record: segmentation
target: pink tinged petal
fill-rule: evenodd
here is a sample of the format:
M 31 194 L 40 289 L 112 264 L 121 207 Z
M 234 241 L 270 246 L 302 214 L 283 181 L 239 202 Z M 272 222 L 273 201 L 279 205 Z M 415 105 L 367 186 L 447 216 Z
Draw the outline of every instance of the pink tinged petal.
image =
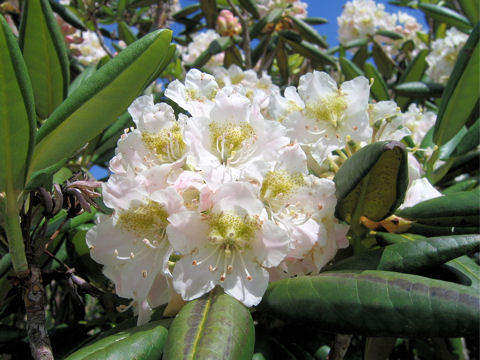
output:
M 155 278 L 152 284 L 151 289 L 148 295 L 148 301 L 151 307 L 154 308 L 166 303 L 169 301 L 170 293 L 170 287 L 169 283 L 166 277 L 162 274 L 158 274 Z
M 123 176 L 111 175 L 107 183 L 104 183 L 102 187 L 102 191 L 104 203 L 109 207 L 116 210 L 123 209 L 127 209 L 133 200 L 139 200 L 144 198 L 148 195 L 141 185 L 139 179 L 133 176 Z
M 234 297 L 248 307 L 258 305 L 268 286 L 269 275 L 268 271 L 260 266 L 247 256 L 245 256 L 245 261 L 246 269 L 250 277 L 247 277 L 247 273 L 241 262 L 236 259 L 235 263 L 233 265 L 232 272 L 226 276 L 225 282 L 219 284 L 224 288 L 226 293 Z
M 149 322 L 153 313 L 152 307 L 151 306 L 148 301 L 148 300 L 144 299 L 146 300 L 140 301 L 137 304 L 135 308 L 137 314 L 138 312 L 137 326 L 140 326 L 145 324 Z
M 196 249 L 201 248 L 207 243 L 208 224 L 203 219 L 202 214 L 192 211 L 183 211 L 172 215 L 168 218 L 169 224 L 167 227 L 167 236 L 174 250 L 184 254 L 188 254 Z
M 250 216 L 260 215 L 264 209 L 263 203 L 258 199 L 257 190 L 252 184 L 241 182 L 225 183 L 218 189 L 212 197 L 213 207 L 213 212 L 218 213 L 225 211 L 238 211 L 240 216 L 248 214 Z
M 167 98 L 169 98 L 183 108 L 186 109 L 187 105 L 186 100 L 186 89 L 184 84 L 178 80 L 174 80 L 174 81 L 170 83 L 164 93 Z
M 260 238 L 252 242 L 253 252 L 254 255 L 262 266 L 269 267 L 277 266 L 285 257 L 288 253 L 290 240 L 286 231 L 272 222 L 267 220 L 263 223 Z
M 302 149 L 299 144 L 293 144 L 283 148 L 280 154 L 280 160 L 281 158 L 280 166 L 284 169 L 291 173 L 297 173 L 299 172 L 304 174 L 308 174 L 307 163 L 307 159 L 305 153 Z
M 327 96 L 337 91 L 337 84 L 327 73 L 323 72 L 314 71 L 313 73 L 308 73 L 302 76 L 299 81 L 298 92 L 300 96 L 304 101 L 306 103 L 314 102 L 325 96 Z
M 210 118 L 221 123 L 242 123 L 250 120 L 251 114 L 251 101 L 246 97 L 237 93 L 227 94 L 225 90 L 219 92 L 216 97 L 214 106 L 210 114 Z
M 199 297 L 213 289 L 219 280 L 219 275 L 218 271 L 213 272 L 209 270 L 209 262 L 204 262 L 198 265 L 193 265 L 193 259 L 191 255 L 186 255 L 176 263 L 173 273 L 173 284 L 175 291 L 179 293 L 184 300 L 192 300 Z
M 293 248 L 289 251 L 288 256 L 299 259 L 304 257 L 312 248 L 318 240 L 321 226 L 317 222 L 312 219 L 310 219 L 303 224 L 295 226 L 296 225 L 289 226 L 289 233 L 292 243 Z
M 407 190 L 404 202 L 400 207 L 400 209 L 411 207 L 421 202 L 434 198 L 438 197 L 443 196 L 426 178 L 422 178 L 411 181 L 412 182 Z
M 349 230 L 350 226 L 346 224 L 340 224 L 335 223 L 334 226 L 335 236 L 337 244 L 338 249 L 346 248 L 350 245 L 348 240 L 346 236 Z
M 171 215 L 180 211 L 184 210 L 183 199 L 177 192 L 173 187 L 168 187 L 168 188 L 161 190 L 156 191 L 150 194 L 150 199 L 161 204 L 169 215 Z

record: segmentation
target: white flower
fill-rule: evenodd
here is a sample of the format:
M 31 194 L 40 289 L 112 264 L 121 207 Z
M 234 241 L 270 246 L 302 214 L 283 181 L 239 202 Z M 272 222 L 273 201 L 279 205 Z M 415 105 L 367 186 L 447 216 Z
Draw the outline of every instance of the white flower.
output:
M 420 145 L 423 139 L 426 134 L 435 123 L 436 119 L 436 114 L 432 112 L 428 111 L 424 111 L 424 109 L 420 108 L 415 104 L 411 104 L 408 108 L 407 112 L 403 113 L 402 118 L 402 122 L 410 129 L 412 138 L 416 145 Z
M 178 80 L 176 80 L 169 84 L 165 92 L 165 96 L 176 102 L 180 106 L 186 110 L 189 111 L 192 116 L 208 116 L 213 106 L 215 97 L 219 89 L 219 87 L 213 76 L 205 73 L 203 73 L 196 69 L 191 69 L 186 75 L 185 82 L 184 84 Z
M 190 147 L 192 164 L 196 169 L 206 171 L 210 168 L 223 167 L 228 175 L 236 179 L 250 170 L 254 171 L 265 163 L 278 157 L 278 150 L 290 142 L 284 135 L 285 131 L 283 126 L 277 122 L 265 120 L 259 111 L 258 107 L 254 106 L 247 97 L 237 92 L 231 87 L 225 87 L 219 91 L 215 99 L 215 103 L 208 117 L 194 117 L 188 120 L 185 133 L 186 140 Z
M 209 45 L 215 40 L 221 36 L 215 31 L 210 29 L 204 32 L 199 32 L 195 33 L 192 37 L 192 41 L 187 47 L 177 46 L 182 55 L 182 59 L 184 63 L 190 64 L 194 62 L 204 51 L 208 49 Z M 211 57 L 210 59 L 204 67 L 208 69 L 211 69 L 217 66 L 222 66 L 223 64 L 224 53 L 220 53 Z
M 364 77 L 358 77 L 350 81 L 343 82 L 340 89 L 335 82 L 327 73 L 315 71 L 304 75 L 299 80 L 298 93 L 305 107 L 299 111 L 292 111 L 282 122 L 287 128 L 287 134 L 293 141 L 297 141 L 302 145 L 311 147 L 312 156 L 318 163 L 322 163 L 331 151 L 343 148 L 348 140 L 359 141 L 367 141 L 371 136 L 372 129 L 370 128 L 367 109 L 369 94 L 369 81 Z M 299 108 L 302 104 L 297 101 L 292 100 Z M 295 95 L 289 95 L 295 100 Z
M 138 192 L 133 196 L 126 198 L 116 198 L 114 202 L 116 206 L 113 216 L 100 215 L 96 225 L 88 231 L 86 238 L 91 257 L 96 261 L 104 265 L 104 274 L 115 283 L 117 294 L 122 297 L 133 298 L 139 313 L 138 325 L 149 320 L 150 308 L 168 301 L 167 281 L 164 277 L 169 275 L 168 262 L 172 249 L 166 235 L 167 218 L 174 213 L 184 209 L 182 199 L 172 187 L 149 194 Z
M 464 45 L 468 37 L 468 36 L 455 28 L 451 28 L 447 30 L 445 38 L 436 39 L 432 44 L 432 50 L 426 58 L 426 60 L 429 65 L 426 73 L 432 80 L 439 83 L 446 84 L 455 64 L 459 51 Z
M 304 2 L 297 0 L 258 0 L 257 4 L 260 16 L 263 17 L 275 9 L 284 9 L 284 16 L 293 16 L 299 18 L 305 18 L 307 15 L 307 10 L 308 4 Z
M 407 190 L 404 202 L 399 208 L 400 209 L 411 207 L 421 202 L 444 195 L 431 185 L 429 181 L 426 178 L 414 179 Z
M 80 63 L 84 65 L 96 64 L 101 58 L 107 55 L 105 51 L 101 46 L 100 42 L 96 34 L 92 31 L 88 31 L 82 32 L 79 31 L 74 35 L 79 36 L 84 39 L 81 43 L 70 43 L 70 49 L 75 50 L 75 54 L 76 53 L 80 52 L 81 55 L 76 56 Z
M 211 209 L 204 213 L 196 211 L 185 211 L 173 215 L 168 219 L 170 223 L 166 231 L 174 249 L 185 255 L 176 263 L 173 273 L 173 285 L 176 291 L 180 293 L 185 300 L 195 299 L 219 285 L 229 294 L 249 307 L 259 303 L 267 287 L 269 275 L 265 268 L 276 266 L 281 262 L 287 253 L 289 243 L 287 233 L 270 221 L 253 185 L 241 182 L 223 184 L 213 195 Z
M 182 165 L 186 151 L 188 150 L 183 138 L 183 130 L 185 117 L 181 115 L 178 121 L 176 121 L 173 109 L 168 105 L 164 103 L 154 104 L 152 95 L 138 97 L 131 105 L 128 110 L 133 120 L 137 127 L 130 132 L 126 131 L 117 144 L 116 155 L 110 162 L 110 169 L 113 173 L 120 174 L 125 174 L 130 170 L 137 172 L 147 169 L 155 165 L 166 164 L 173 164 L 178 167 Z
M 385 12 L 385 6 L 382 4 L 377 4 L 372 0 L 354 0 L 345 4 L 342 14 L 336 19 L 339 27 L 339 39 L 340 43 L 345 44 L 351 41 L 367 37 L 369 35 L 374 35 L 378 29 L 387 30 L 393 30 L 396 22 L 396 16 Z
M 374 130 L 374 140 L 373 142 L 387 140 L 394 140 L 399 141 L 411 134 L 410 130 L 403 124 L 404 119 L 401 115 L 400 109 L 394 101 L 381 101 L 370 105 L 369 107 L 370 124 Z

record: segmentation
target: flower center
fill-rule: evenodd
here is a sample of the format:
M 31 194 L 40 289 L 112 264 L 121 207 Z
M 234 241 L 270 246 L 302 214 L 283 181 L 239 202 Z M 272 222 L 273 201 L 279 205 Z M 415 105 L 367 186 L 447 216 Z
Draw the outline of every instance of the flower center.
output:
M 251 148 L 251 144 L 255 141 L 255 132 L 252 126 L 248 123 L 241 123 L 237 124 L 229 123 L 224 123 L 220 124 L 216 122 L 212 122 L 209 126 L 212 138 L 212 148 L 219 153 L 221 162 L 224 164 L 233 164 L 241 160 L 248 153 Z M 247 149 L 242 149 L 244 147 Z
M 331 124 L 334 128 L 338 128 L 342 119 L 344 113 L 348 106 L 347 100 L 344 94 L 343 95 L 340 90 L 338 92 L 324 97 L 319 101 L 315 103 L 311 103 L 307 104 L 306 108 L 306 112 L 307 116 L 315 119 L 319 122 L 327 122 Z
M 164 162 L 173 162 L 182 157 L 186 149 L 186 145 L 183 139 L 180 126 L 177 123 L 168 128 L 162 129 L 158 133 L 154 134 L 146 132 L 142 132 L 142 139 L 146 147 L 157 155 L 158 159 Z
M 243 254 L 245 250 L 251 248 L 251 241 L 261 226 L 260 220 L 256 217 L 244 216 L 240 216 L 235 213 L 227 212 L 223 212 L 218 214 L 210 214 L 207 218 L 209 229 L 207 236 L 209 242 L 214 249 L 203 260 L 194 260 L 191 264 L 195 266 L 214 259 L 209 266 L 209 271 L 214 272 L 219 268 L 217 267 L 223 263 L 223 270 L 220 275 L 220 281 L 223 282 L 228 274 L 232 272 L 235 260 L 238 256 L 241 265 L 246 275 L 247 280 L 252 280 L 252 277 L 247 269 Z
M 121 227 L 125 230 L 135 233 L 139 236 L 145 237 L 157 234 L 163 235 L 168 224 L 168 213 L 160 203 L 150 200 L 148 203 L 140 205 L 141 206 L 121 212 L 118 222 Z
M 299 172 L 289 174 L 286 170 L 277 170 L 275 171 L 270 171 L 265 175 L 260 192 L 261 198 L 266 200 L 275 198 L 278 196 L 286 195 L 295 189 L 304 185 L 305 184 L 303 174 Z

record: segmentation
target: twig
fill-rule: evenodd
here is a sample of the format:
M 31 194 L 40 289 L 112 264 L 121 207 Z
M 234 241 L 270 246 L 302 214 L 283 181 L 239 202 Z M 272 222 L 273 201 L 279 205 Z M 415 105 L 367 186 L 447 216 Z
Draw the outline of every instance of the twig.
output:
M 242 15 L 234 4 L 232 0 L 227 0 L 234 13 L 239 19 L 241 23 L 242 27 L 243 35 L 243 42 L 242 44 L 245 55 L 245 65 L 246 69 L 251 69 L 252 67 L 250 36 L 248 28 L 247 16 Z
M 171 0 L 162 0 L 164 1 L 159 1 L 156 9 L 155 14 L 154 20 L 152 23 L 152 27 L 151 31 L 158 29 L 161 29 L 167 27 L 167 23 L 171 10 L 172 7 Z
M 42 284 L 41 269 L 36 265 L 30 265 L 30 275 L 27 281 L 23 297 L 27 316 L 27 332 L 32 356 L 36 360 L 53 360 L 53 356 L 50 342 L 46 327 L 44 300 L 44 288 Z
M 328 360 L 342 360 L 344 357 L 347 351 L 351 341 L 353 335 L 349 335 L 337 334 L 333 345 L 328 355 Z
M 113 58 L 114 56 L 112 52 L 108 48 L 105 43 L 103 39 L 103 35 L 101 33 L 97 23 L 94 21 L 95 32 L 98 38 L 99 42 L 101 46 L 110 58 Z

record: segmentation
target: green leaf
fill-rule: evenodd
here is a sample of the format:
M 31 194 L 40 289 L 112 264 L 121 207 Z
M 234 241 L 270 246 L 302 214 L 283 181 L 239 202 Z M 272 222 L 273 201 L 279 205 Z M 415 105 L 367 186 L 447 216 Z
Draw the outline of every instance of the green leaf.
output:
M 366 45 L 368 45 L 369 41 L 369 39 L 367 38 L 363 38 L 359 39 L 353 40 L 347 43 L 342 45 L 344 49 L 347 49 L 359 47 Z
M 95 137 L 118 117 L 140 93 L 167 64 L 173 55 L 175 47 L 169 44 L 171 37 L 171 31 L 165 30 L 160 30 L 149 34 L 128 47 L 89 78 L 59 106 L 40 129 L 36 138 L 37 143 L 30 171 L 36 171 L 48 167 L 62 159 L 73 154 L 76 150 Z
M 360 46 L 353 56 L 352 61 L 355 64 L 361 69 L 364 68 L 365 63 L 370 56 L 368 49 L 368 45 L 366 44 L 361 46 Z
M 328 48 L 329 46 L 325 39 L 313 28 L 306 23 L 302 20 L 294 16 L 289 16 L 289 18 L 302 36 L 307 40 L 324 48 Z
M 16 198 L 19 191 L 23 190 L 27 170 L 34 144 L 35 119 L 34 100 L 33 93 L 27 70 L 17 42 L 4 18 L 0 15 L 0 127 L 4 135 L 0 144 L 0 192 L 6 192 Z
M 397 95 L 410 97 L 415 98 L 423 98 L 438 97 L 442 96 L 442 93 L 445 87 L 441 84 L 423 82 L 419 81 L 413 82 L 408 82 L 398 85 L 394 88 Z
M 331 266 L 326 270 L 377 270 L 394 271 L 408 273 L 417 273 L 422 270 L 430 268 L 434 266 L 439 265 L 463 255 L 473 252 L 480 246 L 480 235 L 466 235 L 446 236 L 427 238 L 411 241 L 404 241 L 378 249 L 369 250 L 362 254 L 353 256 L 338 262 Z
M 351 80 L 359 76 L 364 76 L 363 71 L 356 65 L 351 61 L 348 59 L 344 57 L 340 57 L 339 61 L 343 75 L 344 75 L 346 80 Z
M 392 40 L 400 40 L 404 39 L 404 36 L 401 34 L 397 32 L 386 30 L 377 30 L 376 33 L 376 35 L 378 35 L 390 38 Z
M 480 66 L 480 56 L 479 35 L 480 24 L 477 24 L 466 43 L 458 55 L 457 60 L 442 97 L 440 107 L 434 129 L 434 142 L 439 146 L 445 143 L 453 137 L 466 123 L 479 100 Z
M 177 12 L 173 14 L 173 17 L 174 19 L 183 18 L 195 12 L 200 9 L 200 5 L 198 4 L 192 4 L 187 6 L 186 6 Z
M 282 79 L 286 82 L 288 81 L 289 71 L 288 61 L 288 57 L 286 53 L 283 40 L 280 40 L 277 44 L 276 51 L 276 55 L 277 65 L 279 69 Z
M 304 19 L 302 20 L 308 24 L 313 25 L 319 25 L 323 24 L 328 23 L 328 20 L 324 18 L 318 17 L 308 17 L 306 18 L 302 18 Z
M 207 24 L 208 27 L 214 29 L 215 27 L 217 16 L 217 11 L 216 0 L 199 0 L 202 11 L 205 16 Z
M 460 227 L 478 226 L 480 223 L 480 190 L 460 192 L 435 198 L 421 202 L 412 207 L 405 208 L 396 212 L 396 215 L 426 225 Z
M 383 49 L 378 43 L 374 41 L 373 46 L 372 55 L 379 71 L 385 78 L 390 79 L 393 73 L 395 66 L 395 64 L 388 54 L 386 54 Z
M 364 68 L 365 74 L 369 79 L 373 79 L 373 83 L 371 87 L 371 91 L 374 98 L 378 101 L 389 100 L 390 98 L 387 85 L 384 80 L 382 76 L 379 72 L 373 65 L 369 63 L 365 63 Z
M 130 28 L 124 21 L 120 21 L 118 24 L 118 32 L 120 39 L 122 39 L 128 45 L 129 45 L 136 41 L 138 39 L 136 37 Z
M 149 360 L 158 360 L 161 356 L 168 332 L 165 326 L 165 321 L 161 320 L 141 326 L 122 331 L 102 339 L 90 345 L 84 347 L 64 359 L 67 360 L 124 360 L 136 359 Z
M 451 9 L 441 6 L 435 4 L 419 3 L 418 8 L 424 11 L 425 14 L 431 17 L 436 20 L 458 28 L 465 29 L 471 29 L 472 25 L 467 18 Z
M 443 195 L 448 195 L 454 193 L 464 191 L 469 191 L 475 188 L 478 184 L 478 180 L 473 178 L 469 178 L 462 181 L 457 182 L 454 184 L 447 188 L 442 190 Z
M 460 280 L 462 284 L 470 286 L 474 289 L 480 290 L 480 266 L 473 260 L 469 256 L 464 255 L 448 262 L 442 267 L 451 269 L 449 270 L 459 273 L 464 276 L 457 276 L 458 280 Z
M 337 217 L 350 223 L 358 225 L 359 219 L 362 215 L 374 221 L 379 221 L 390 215 L 403 201 L 408 183 L 407 166 L 407 158 L 404 145 L 396 141 L 384 141 L 365 146 L 346 161 L 339 170 L 335 177 L 337 200 L 336 213 Z
M 80 73 L 70 85 L 69 88 L 69 95 L 72 93 L 79 87 L 90 77 L 95 73 L 96 69 L 96 65 L 89 65 Z
M 459 3 L 461 7 L 463 12 L 470 21 L 471 24 L 475 24 L 479 21 L 480 17 L 480 9 L 478 0 L 459 0 Z
M 247 308 L 230 296 L 222 293 L 217 289 L 199 299 L 189 302 L 184 306 L 171 325 L 165 349 L 164 359 L 204 359 L 211 358 L 220 359 L 251 360 L 253 355 L 255 334 L 252 318 Z
M 304 56 L 314 61 L 318 61 L 320 64 L 333 65 L 337 64 L 334 57 L 327 54 L 316 48 L 315 46 L 304 40 L 299 43 L 293 41 L 289 39 L 285 38 L 290 47 L 295 51 Z
M 324 273 L 317 276 L 305 276 L 281 280 L 270 284 L 261 304 L 261 310 L 266 310 L 282 319 L 296 321 L 303 321 L 320 326 L 323 331 L 347 334 L 356 334 L 370 336 L 431 337 L 477 336 L 480 326 L 478 312 L 480 301 L 478 292 L 468 287 L 444 281 L 434 280 L 420 276 L 375 270 L 356 272 L 334 272 Z
M 224 51 L 232 45 L 232 41 L 230 37 L 220 37 L 210 43 L 208 48 L 200 54 L 198 58 L 191 64 L 188 66 L 191 68 L 201 68 L 210 60 L 211 56 L 220 53 Z
M 67 95 L 70 80 L 69 69 L 69 63 L 64 39 L 58 24 L 50 7 L 48 0 L 33 0 L 25 3 L 22 19 L 19 37 L 19 42 L 32 84 L 34 95 L 36 111 L 37 115 L 42 119 L 46 119 L 63 100 Z
M 242 7 L 256 18 L 258 18 L 260 17 L 257 6 L 256 7 L 256 2 L 252 0 L 238 0 L 239 3 Z
M 76 28 L 83 31 L 86 31 L 87 29 L 83 22 L 72 12 L 67 8 L 54 0 L 49 0 L 49 2 L 53 10 L 66 22 Z
M 428 225 L 416 222 L 411 224 L 410 228 L 408 230 L 409 233 L 422 235 L 427 236 L 457 235 L 464 234 L 476 234 L 480 232 L 480 227 L 476 226 L 448 226 Z
M 480 119 L 477 119 L 475 123 L 470 127 L 462 138 L 460 143 L 457 146 L 453 154 L 455 156 L 459 156 L 465 154 L 470 151 L 476 148 L 480 143 Z
M 404 72 L 401 76 L 399 82 L 401 84 L 405 83 L 412 82 L 420 81 L 427 67 L 426 56 L 428 55 L 428 51 L 429 50 L 425 49 L 420 51 L 417 55 L 410 63 Z M 397 104 L 403 109 L 408 104 L 409 100 L 407 97 L 398 96 L 396 100 Z

